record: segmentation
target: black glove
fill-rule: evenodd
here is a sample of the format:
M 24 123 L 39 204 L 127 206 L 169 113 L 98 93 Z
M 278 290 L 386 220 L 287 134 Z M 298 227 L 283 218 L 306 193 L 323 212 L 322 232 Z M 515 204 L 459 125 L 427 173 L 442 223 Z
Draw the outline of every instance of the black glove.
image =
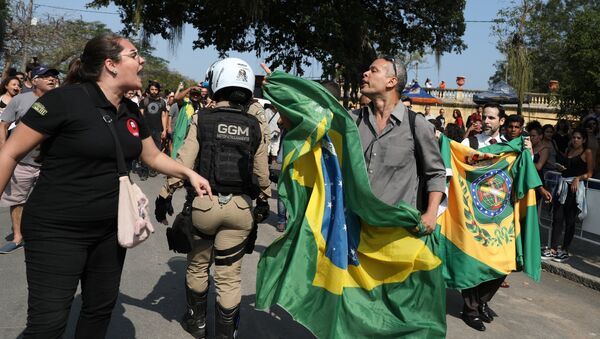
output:
M 257 239 L 257 234 L 258 226 L 256 220 L 254 223 L 253 221 L 253 226 L 251 231 L 246 241 L 245 249 L 245 253 L 248 254 L 252 254 L 254 250 L 255 246 L 255 243 Z
M 278 183 L 278 180 L 279 176 L 275 170 L 274 169 L 270 169 L 269 172 L 269 178 L 271 182 Z
M 262 222 L 268 218 L 270 211 L 270 207 L 268 201 L 262 201 L 264 200 L 257 199 L 256 201 L 256 205 L 253 211 L 253 215 L 256 223 L 258 223 Z
M 164 198 L 160 196 L 158 196 L 155 202 L 155 216 L 157 221 L 162 222 L 166 221 L 166 214 L 173 215 L 172 197 Z

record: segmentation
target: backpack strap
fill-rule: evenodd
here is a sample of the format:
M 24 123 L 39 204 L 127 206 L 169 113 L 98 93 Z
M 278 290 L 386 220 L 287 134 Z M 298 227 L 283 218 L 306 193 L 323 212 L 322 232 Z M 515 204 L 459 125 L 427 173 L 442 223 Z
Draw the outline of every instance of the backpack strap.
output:
M 362 122 L 362 120 L 364 116 L 364 110 L 367 109 L 367 106 L 363 106 L 358 114 L 358 119 L 356 120 L 356 124 L 357 128 L 359 127 Z
M 421 172 L 422 168 L 422 151 L 419 143 L 416 141 L 415 132 L 416 117 L 417 113 L 409 109 L 408 110 L 409 125 L 411 132 L 411 134 L 413 139 L 415 151 L 415 156 L 417 167 L 417 172 L 418 176 Z

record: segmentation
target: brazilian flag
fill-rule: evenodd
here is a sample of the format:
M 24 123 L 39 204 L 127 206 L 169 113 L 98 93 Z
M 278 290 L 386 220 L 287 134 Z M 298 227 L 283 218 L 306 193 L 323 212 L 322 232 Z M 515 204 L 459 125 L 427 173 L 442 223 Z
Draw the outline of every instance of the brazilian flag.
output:
M 397 206 L 391 206 L 379 200 L 371 191 L 356 124 L 342 106 L 320 84 L 274 71 L 263 88 L 265 95 L 291 123 L 292 127 L 283 141 L 284 159 L 278 187 L 280 197 L 286 206 L 289 217 L 286 233 L 266 249 L 258 263 L 256 309 L 266 309 L 275 304 L 281 306 L 319 338 L 440 338 L 446 335 L 446 293 L 442 275 L 441 261 L 433 252 L 433 236 L 416 236 L 410 231 L 416 227 L 423 231 L 419 211 L 402 202 Z
M 535 281 L 539 281 L 541 272 L 540 243 L 537 208 L 534 188 L 542 185 L 529 151 L 523 151 L 522 138 L 515 139 L 508 143 L 499 143 L 476 150 L 443 137 L 441 141 L 441 150 L 448 173 L 453 173 L 448 182 L 447 209 L 438 217 L 440 244 L 438 253 L 444 262 L 444 276 L 449 288 L 463 289 L 473 287 L 483 282 L 504 276 L 513 271 L 522 270 Z
M 184 102 L 182 107 L 180 108 L 172 136 L 173 142 L 171 157 L 176 160 L 178 150 L 182 146 L 185 139 L 194 113 L 194 109 L 192 104 L 189 98 L 184 98 Z

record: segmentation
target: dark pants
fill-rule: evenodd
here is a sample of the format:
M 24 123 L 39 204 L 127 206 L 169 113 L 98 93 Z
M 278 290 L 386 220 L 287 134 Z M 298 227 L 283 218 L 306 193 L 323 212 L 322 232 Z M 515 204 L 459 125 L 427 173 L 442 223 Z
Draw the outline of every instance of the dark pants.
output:
M 163 150 L 162 149 L 161 131 L 151 131 L 150 134 L 156 146 L 159 150 Z M 138 173 L 140 177 L 144 177 L 146 178 L 150 175 L 150 171 L 149 167 L 140 160 L 139 162 L 140 166 L 138 169 Z M 156 174 L 157 173 L 153 172 L 152 176 L 155 176 Z
M 484 282 L 474 287 L 467 289 L 461 291 L 463 297 L 464 303 L 463 310 L 463 314 L 470 316 L 476 317 L 480 316 L 479 307 L 485 303 L 489 302 L 495 294 L 504 280 L 505 280 L 506 276 L 501 277 L 490 281 Z
M 562 239 L 562 249 L 567 251 L 573 239 L 575 231 L 575 222 L 579 212 L 576 201 L 576 193 L 572 193 L 569 186 L 569 191 L 565 200 L 565 203 L 561 205 L 556 198 L 553 205 L 553 217 L 551 239 L 551 248 L 557 249 L 561 242 L 561 237 L 564 224 L 564 236 Z
M 60 221 L 38 218 L 24 213 L 22 222 L 24 238 L 26 242 L 25 251 L 26 268 L 28 288 L 28 308 L 27 327 L 23 334 L 25 338 L 60 338 L 64 333 L 73 299 L 80 281 L 81 289 L 82 306 L 74 338 L 104 338 L 109 324 L 113 308 L 117 300 L 122 269 L 126 251 L 117 243 L 117 218 L 107 220 L 78 222 L 72 221 Z

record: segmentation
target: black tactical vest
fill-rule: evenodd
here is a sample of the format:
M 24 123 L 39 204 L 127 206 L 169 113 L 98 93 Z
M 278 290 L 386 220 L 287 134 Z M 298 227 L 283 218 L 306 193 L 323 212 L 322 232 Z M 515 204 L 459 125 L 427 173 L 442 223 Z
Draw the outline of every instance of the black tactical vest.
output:
M 254 197 L 256 190 L 252 180 L 254 156 L 260 143 L 261 133 L 259 122 L 256 118 L 238 109 L 226 107 L 218 107 L 198 114 L 198 141 L 200 145 L 200 150 L 196 165 L 196 171 L 210 182 L 213 193 L 230 194 L 247 194 Z

